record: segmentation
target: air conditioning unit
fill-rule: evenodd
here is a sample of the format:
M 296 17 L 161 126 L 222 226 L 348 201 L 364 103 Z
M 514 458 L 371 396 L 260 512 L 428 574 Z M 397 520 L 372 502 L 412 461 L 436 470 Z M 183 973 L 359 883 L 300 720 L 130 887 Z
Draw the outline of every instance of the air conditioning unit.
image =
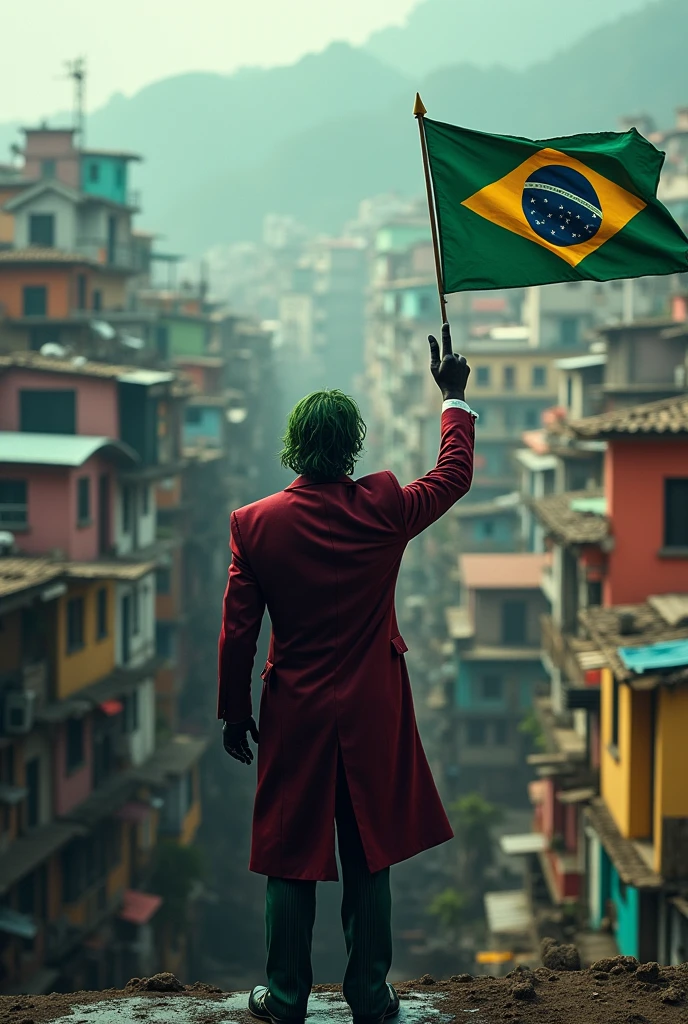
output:
M 5 693 L 4 706 L 4 732 L 9 735 L 24 735 L 30 732 L 33 727 L 36 694 L 31 691 L 10 690 Z

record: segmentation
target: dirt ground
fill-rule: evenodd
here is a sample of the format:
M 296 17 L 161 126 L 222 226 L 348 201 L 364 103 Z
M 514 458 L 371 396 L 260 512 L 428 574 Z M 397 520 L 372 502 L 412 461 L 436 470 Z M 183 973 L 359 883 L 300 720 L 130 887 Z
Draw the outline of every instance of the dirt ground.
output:
M 602 961 L 585 970 L 519 969 L 503 979 L 458 975 L 448 981 L 436 981 L 429 976 L 397 986 L 402 1005 L 400 1024 L 406 1021 L 415 1024 L 575 1024 L 688 1024 L 688 963 L 677 967 L 659 967 L 655 964 L 640 964 L 632 958 L 617 957 Z M 192 1024 L 246 1024 L 253 1019 L 239 1007 L 245 1006 L 245 996 L 231 996 L 203 983 L 184 987 L 171 975 L 158 975 L 150 979 L 132 980 L 125 990 L 32 996 L 0 996 L 0 1024 L 44 1024 L 67 1016 L 72 1024 L 125 1024 L 132 1022 L 188 1021 Z M 329 994 L 339 990 L 319 985 L 314 991 L 313 1021 L 344 1021 L 347 1015 L 340 1003 Z

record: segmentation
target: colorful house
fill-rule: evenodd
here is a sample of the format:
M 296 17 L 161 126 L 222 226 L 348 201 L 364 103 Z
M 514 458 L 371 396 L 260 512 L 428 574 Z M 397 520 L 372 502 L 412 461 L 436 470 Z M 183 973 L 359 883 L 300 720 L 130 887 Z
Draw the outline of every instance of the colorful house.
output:
M 546 677 L 540 663 L 539 629 L 540 617 L 548 607 L 540 587 L 541 575 L 548 562 L 546 555 L 512 553 L 465 554 L 459 561 L 463 598 L 460 608 L 447 610 L 448 630 L 456 645 L 458 672 L 451 703 L 455 746 L 448 770 L 455 792 L 476 791 L 493 800 L 514 802 L 523 801 L 529 774 L 524 768 L 525 740 L 518 724 L 530 713 L 539 684 L 544 684 Z

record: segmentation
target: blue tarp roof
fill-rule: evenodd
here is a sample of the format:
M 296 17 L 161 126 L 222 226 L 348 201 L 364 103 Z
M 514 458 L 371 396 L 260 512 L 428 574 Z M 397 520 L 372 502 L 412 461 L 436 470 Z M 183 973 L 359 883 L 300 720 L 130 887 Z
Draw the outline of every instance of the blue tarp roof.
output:
M 624 647 L 619 647 L 617 652 L 626 668 L 638 674 L 651 670 L 658 670 L 688 665 L 688 639 L 681 639 L 673 641 L 662 642 L 644 646 Z

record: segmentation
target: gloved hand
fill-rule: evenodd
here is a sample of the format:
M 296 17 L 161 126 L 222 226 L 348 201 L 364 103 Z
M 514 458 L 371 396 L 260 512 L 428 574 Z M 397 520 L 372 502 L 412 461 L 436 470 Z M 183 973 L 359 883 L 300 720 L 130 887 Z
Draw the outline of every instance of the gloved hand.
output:
M 234 723 L 224 722 L 223 731 L 223 745 L 226 752 L 232 757 L 246 764 L 252 764 L 254 756 L 248 742 L 247 735 L 250 731 L 253 741 L 257 744 L 259 740 L 259 733 L 254 718 L 250 717 L 242 722 Z

